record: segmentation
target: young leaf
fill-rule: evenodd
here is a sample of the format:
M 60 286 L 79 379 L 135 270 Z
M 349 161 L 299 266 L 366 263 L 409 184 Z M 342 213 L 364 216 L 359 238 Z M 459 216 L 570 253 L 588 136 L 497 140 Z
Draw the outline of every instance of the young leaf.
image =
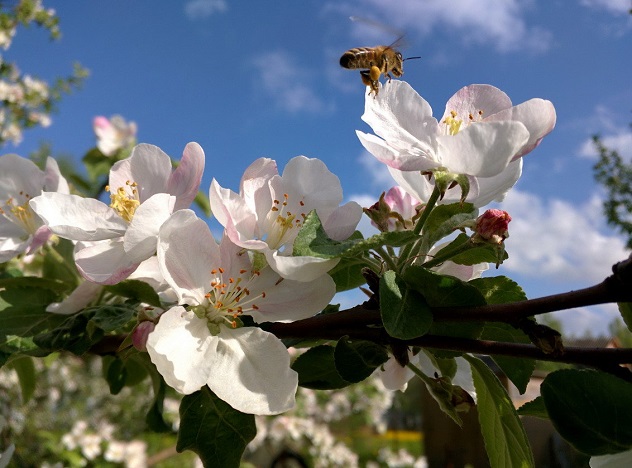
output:
M 491 467 L 495 468 L 514 467 L 526 468 L 535 466 L 533 456 L 525 430 L 511 401 L 505 389 L 489 367 L 479 359 L 469 355 L 464 355 L 470 364 L 478 400 L 477 404 L 480 425 Z
M 84 312 L 93 314 L 90 320 L 90 323 L 106 332 L 110 332 L 121 328 L 128 324 L 135 316 L 136 312 L 136 309 L 125 304 L 106 304 L 85 309 Z
M 427 252 L 437 242 L 451 233 L 465 222 L 476 218 L 479 210 L 470 203 L 453 203 L 449 204 L 435 206 L 425 222 L 423 229 L 423 240 L 422 251 Z
M 334 354 L 336 348 L 326 345 L 320 345 L 311 348 L 307 351 L 299 356 L 292 364 L 292 369 L 299 374 L 298 385 L 307 388 L 324 390 L 327 389 L 337 389 L 346 387 L 351 383 L 342 378 L 336 369 Z
M 384 347 L 368 341 L 359 340 L 351 341 L 344 337 L 338 341 L 334 351 L 335 366 L 338 373 L 343 379 L 349 382 L 354 383 L 363 381 L 373 373 L 375 369 L 388 360 L 388 355 Z
M 541 385 L 541 394 L 549 416 L 559 433 L 578 450 L 590 455 L 600 455 L 632 449 L 632 384 L 607 373 L 594 370 L 563 369 L 549 374 Z
M 486 304 L 485 299 L 478 289 L 470 284 L 455 277 L 442 275 L 431 271 L 425 268 L 417 266 L 411 266 L 403 273 L 402 277 L 410 287 L 420 293 L 425 299 L 430 307 L 445 307 L 468 306 L 472 307 Z
M 332 277 L 336 285 L 336 292 L 340 292 L 354 289 L 366 283 L 366 280 L 362 274 L 362 269 L 366 265 L 362 262 L 351 258 L 343 257 L 336 267 L 329 271 L 329 275 Z
M 199 456 L 205 466 L 209 467 L 236 468 L 240 466 L 240 461 L 246 446 L 256 435 L 256 429 L 254 415 L 241 413 L 217 397 L 208 387 L 204 386 L 201 390 L 183 398 L 180 407 L 180 414 L 181 420 L 177 443 L 177 451 L 191 450 Z
M 476 287 L 483 295 L 488 304 L 502 304 L 526 300 L 527 297 L 524 291 L 516 282 L 509 278 L 504 276 L 479 278 L 469 281 L 468 284 Z
M 105 289 L 110 292 L 117 295 L 131 299 L 136 302 L 142 302 L 157 307 L 161 307 L 161 302 L 158 295 L 150 285 L 142 281 L 136 280 L 129 280 L 129 279 L 110 286 L 106 286 Z
M 542 418 L 547 419 L 549 418 L 548 413 L 544 404 L 544 400 L 541 396 L 537 396 L 534 400 L 524 403 L 517 411 L 520 416 L 530 416 Z
M 498 260 L 498 254 L 495 246 L 491 244 L 478 244 L 461 253 L 452 256 L 451 254 L 455 253 L 463 247 L 465 243 L 470 242 L 470 236 L 462 232 L 451 242 L 440 250 L 435 255 L 437 258 L 447 256 L 451 257 L 449 261 L 463 265 L 473 265 L 484 262 L 491 263 L 496 263 Z M 508 258 L 508 254 L 504 253 L 503 260 Z
M 28 356 L 21 356 L 11 361 L 8 366 L 16 371 L 21 389 L 22 399 L 22 403 L 25 404 L 29 401 L 33 394 L 36 386 L 36 373 L 32 358 Z
M 408 287 L 406 283 L 399 278 L 394 271 L 389 270 L 381 277 L 379 291 L 381 316 L 385 329 L 390 336 L 403 340 L 412 339 L 424 335 L 430 328 L 432 324 L 432 314 L 427 303 L 421 295 Z

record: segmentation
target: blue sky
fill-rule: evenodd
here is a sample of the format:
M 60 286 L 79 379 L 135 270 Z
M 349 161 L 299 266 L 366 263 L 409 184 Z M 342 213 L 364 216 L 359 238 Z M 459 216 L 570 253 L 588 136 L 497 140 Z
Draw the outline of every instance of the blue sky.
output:
M 627 256 L 622 239 L 604 225 L 599 190 L 592 179 L 594 156 L 588 139 L 596 132 L 628 159 L 632 158 L 632 17 L 627 14 L 631 0 L 426 0 L 374 0 L 245 2 L 229 0 L 68 2 L 48 0 L 43 4 L 58 11 L 63 38 L 52 44 L 42 31 L 21 29 L 3 58 L 17 61 L 23 71 L 46 79 L 68 74 L 75 60 L 91 70 L 84 89 L 63 100 L 50 128 L 28 131 L 19 147 L 7 146 L 4 151 L 26 155 L 47 140 L 56 152 L 82 156 L 95 142 L 91 126 L 93 116 L 120 114 L 139 125 L 138 141 L 155 144 L 177 159 L 188 141 L 198 141 L 207 155 L 204 188 L 214 176 L 224 186 L 236 189 L 242 171 L 258 156 L 274 157 L 281 166 L 298 154 L 321 158 L 340 178 L 347 197 L 368 203 L 392 185 L 385 170 L 363 151 L 354 130 L 369 130 L 360 119 L 364 105 L 364 89 L 357 72 L 339 68 L 338 59 L 347 48 L 391 43 L 404 32 L 403 56 L 423 56 L 405 64 L 404 78 L 442 115 L 446 100 L 464 84 L 489 83 L 505 91 L 515 104 L 537 96 L 553 101 L 557 111 L 557 127 L 525 161 L 523 177 L 501 206 L 513 215 L 507 247 L 510 257 L 498 272 L 515 278 L 532 297 L 588 286 L 607 276 L 613 263 Z M 587 328 L 596 333 L 605 331 L 616 310 L 612 307 L 599 307 L 562 313 L 565 330 L 581 335 Z M 348 20 L 351 15 L 367 18 L 388 26 L 383 28 Z

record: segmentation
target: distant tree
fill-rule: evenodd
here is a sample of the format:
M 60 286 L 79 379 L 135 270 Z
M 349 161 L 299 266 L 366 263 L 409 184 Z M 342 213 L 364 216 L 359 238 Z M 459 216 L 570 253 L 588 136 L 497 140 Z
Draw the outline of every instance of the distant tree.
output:
M 632 163 L 624 161 L 618 152 L 605 146 L 600 136 L 596 135 L 592 137 L 600 158 L 593 168 L 596 181 L 606 189 L 606 198 L 603 203 L 603 208 L 608 224 L 614 227 L 628 238 L 626 246 L 632 250 Z

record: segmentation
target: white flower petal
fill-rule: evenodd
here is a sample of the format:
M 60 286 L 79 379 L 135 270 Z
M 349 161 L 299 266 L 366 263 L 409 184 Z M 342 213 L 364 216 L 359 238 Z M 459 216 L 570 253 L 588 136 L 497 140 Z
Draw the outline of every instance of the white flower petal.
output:
M 388 390 L 395 390 L 406 391 L 408 381 L 414 376 L 414 372 L 407 367 L 403 367 L 396 361 L 394 357 L 391 357 L 383 366 L 376 371 L 378 376 L 384 385 Z M 409 357 L 412 357 L 412 353 L 409 351 Z
M 69 315 L 77 312 L 83 309 L 94 300 L 103 289 L 103 285 L 98 284 L 88 281 L 84 281 L 65 299 L 62 302 L 49 304 L 46 309 L 47 312 L 64 315 Z
M 222 326 L 218 340 L 210 344 L 215 350 L 208 358 L 211 366 L 207 384 L 216 395 L 236 409 L 248 414 L 270 415 L 282 413 L 293 408 L 295 403 L 295 395 L 298 383 L 298 375 L 290 367 L 290 357 L 286 348 L 276 336 L 257 328 L 247 327 L 232 329 Z
M 119 187 L 127 187 L 129 182 L 134 182 L 138 184 L 137 188 L 139 192 L 139 199 L 141 203 L 156 193 L 167 192 L 168 180 L 171 175 L 172 167 L 170 157 L 157 146 L 146 144 L 139 144 L 133 149 L 130 157 L 124 160 L 116 162 L 110 171 L 109 180 L 110 192 L 114 194 Z
M 331 259 L 326 259 L 309 256 L 286 256 L 280 255 L 278 251 L 269 249 L 264 252 L 269 265 L 282 277 L 298 281 L 312 281 L 326 273 L 337 265 L 340 260 L 339 258 Z
M 75 250 L 75 261 L 78 269 L 82 276 L 90 281 L 100 284 L 115 284 L 126 278 L 138 267 L 139 261 L 131 257 L 125 250 L 121 240 L 105 240 L 88 244 L 77 243 Z
M 126 232 L 124 238 L 124 247 L 126 251 L 136 259 L 140 261 L 144 260 L 155 254 L 159 229 L 172 213 L 176 202 L 176 197 L 165 193 L 159 193 L 151 197 L 143 203 L 137 208 Z
M 151 360 L 156 366 L 168 385 L 183 394 L 190 394 L 198 390 L 207 383 L 212 373 L 214 364 L 212 359 L 219 337 L 211 336 L 206 320 L 198 318 L 193 312 L 189 312 L 180 306 L 176 306 L 163 313 L 153 332 L 149 334 L 146 346 Z
M 489 177 L 497 175 L 505 169 L 517 151 L 525 145 L 529 137 L 529 132 L 522 123 L 511 121 L 500 121 L 498 122 L 481 122 L 470 125 L 455 135 L 442 136 L 438 138 L 439 150 L 443 158 L 442 163 L 453 173 L 473 175 L 480 177 Z
M 337 208 L 324 220 L 321 220 L 325 231 L 331 239 L 341 241 L 347 239 L 354 233 L 363 213 L 362 207 L 357 202 L 349 202 Z
M 467 123 L 465 119 L 471 115 L 477 118 L 480 110 L 484 119 L 501 111 L 511 108 L 512 103 L 509 97 L 501 90 L 493 86 L 484 84 L 474 84 L 462 88 L 458 91 L 448 100 L 444 114 L 440 121 L 451 115 L 451 112 L 455 112 L 458 118 L 463 119 Z
M 516 183 L 520 177 L 522 172 L 523 161 L 521 157 L 520 159 L 511 162 L 500 174 L 492 177 L 483 177 L 477 178 L 479 189 L 478 196 L 474 197 L 468 196 L 467 201 L 472 203 L 477 207 L 482 207 L 494 201 L 499 202 L 503 200 L 506 194 Z
M 216 268 L 220 259 L 219 248 L 207 224 L 196 216 L 192 210 L 178 210 L 163 224 L 160 230 L 157 254 L 162 274 L 171 287 L 175 290 L 181 303 L 200 303 L 210 287 L 211 269 Z
M 111 208 L 99 200 L 80 197 L 75 195 L 52 192 L 45 192 L 30 201 L 30 206 L 44 221 L 55 234 L 68 239 L 80 241 L 93 241 L 116 238 L 124 234 L 127 228 L 127 223 Z

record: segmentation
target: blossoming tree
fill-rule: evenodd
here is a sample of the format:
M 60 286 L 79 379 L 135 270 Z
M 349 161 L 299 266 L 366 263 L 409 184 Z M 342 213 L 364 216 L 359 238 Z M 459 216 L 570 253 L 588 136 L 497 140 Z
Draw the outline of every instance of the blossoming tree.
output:
M 344 200 L 339 180 L 322 161 L 298 155 L 280 172 L 274 159 L 260 158 L 245 169 L 237 192 L 223 187 L 214 179 L 207 191 L 210 207 L 224 231 L 214 235 L 200 211 L 190 208 L 198 197 L 205 159 L 201 146 L 189 142 L 175 170 L 170 157 L 154 145 L 134 145 L 135 124 L 116 119 L 95 118 L 94 127 L 100 143 L 84 157 L 91 179 L 102 181 L 107 198 L 85 196 L 67 182 L 52 157 L 43 169 L 14 154 L 0 155 L 0 259 L 0 365 L 8 365 L 20 358 L 39 358 L 58 351 L 105 356 L 116 361 L 106 375 L 111 388 L 127 385 L 139 363 L 151 375 L 155 393 L 152 415 L 161 413 L 165 385 L 182 394 L 178 449 L 195 451 L 207 466 L 238 466 L 245 447 L 256 435 L 255 416 L 282 414 L 294 407 L 297 388 L 339 389 L 377 375 L 390 390 L 404 389 L 411 378 L 420 378 L 443 411 L 459 425 L 462 413 L 476 405 L 491 466 L 535 466 L 519 414 L 550 418 L 562 436 L 599 464 L 629 456 L 632 440 L 632 375 L 622 364 L 632 363 L 632 349 L 566 349 L 559 333 L 534 321 L 538 314 L 585 305 L 617 301 L 628 324 L 632 297 L 630 261 L 623 261 L 603 283 L 581 290 L 528 301 L 520 287 L 508 277 L 483 275 L 491 263 L 498 269 L 507 257 L 510 215 L 499 209 L 479 210 L 503 198 L 520 177 L 524 157 L 555 127 L 556 115 L 552 102 L 536 98 L 514 106 L 506 94 L 490 85 L 471 85 L 456 91 L 439 120 L 434 117 L 430 104 L 405 82 L 395 80 L 384 85 L 376 97 L 367 93 L 363 118 L 376 134 L 357 133 L 362 145 L 389 168 L 396 186 L 366 208 Z M 578 364 L 586 368 L 554 371 L 543 382 L 540 396 L 516 411 L 507 393 L 480 354 L 490 355 L 515 386 L 524 393 L 536 359 Z M 364 290 L 367 300 L 346 311 L 330 304 L 336 293 L 357 288 Z M 364 212 L 380 232 L 366 239 L 356 228 Z M 20 373 L 22 381 L 36 380 L 35 374 Z M 303 348 L 294 360 L 287 348 Z

